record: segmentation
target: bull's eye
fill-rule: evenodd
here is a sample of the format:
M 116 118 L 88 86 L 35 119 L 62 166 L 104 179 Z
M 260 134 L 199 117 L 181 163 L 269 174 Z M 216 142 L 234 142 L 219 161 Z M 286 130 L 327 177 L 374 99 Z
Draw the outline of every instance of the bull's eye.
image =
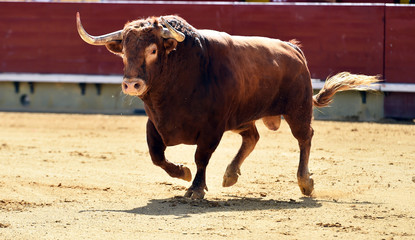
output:
M 157 47 L 155 43 L 151 43 L 148 47 L 147 46 L 144 52 L 145 57 L 145 61 L 147 64 L 151 64 L 155 62 L 157 58 Z

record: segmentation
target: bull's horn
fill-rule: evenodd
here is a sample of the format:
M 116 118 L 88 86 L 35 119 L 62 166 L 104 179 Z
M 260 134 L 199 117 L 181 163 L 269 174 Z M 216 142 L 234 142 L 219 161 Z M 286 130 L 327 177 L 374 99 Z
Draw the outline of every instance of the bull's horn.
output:
M 86 42 L 92 45 L 104 45 L 109 42 L 111 41 L 122 40 L 122 30 L 121 30 L 111 33 L 99 36 L 92 36 L 87 33 L 81 24 L 80 15 L 78 11 L 76 15 L 77 29 L 79 34 L 82 39 Z
M 163 38 L 172 38 L 179 42 L 183 42 L 185 38 L 185 35 L 181 32 L 172 27 L 163 17 L 160 17 L 160 19 L 162 22 L 167 28 L 168 29 L 164 28 L 161 34 Z

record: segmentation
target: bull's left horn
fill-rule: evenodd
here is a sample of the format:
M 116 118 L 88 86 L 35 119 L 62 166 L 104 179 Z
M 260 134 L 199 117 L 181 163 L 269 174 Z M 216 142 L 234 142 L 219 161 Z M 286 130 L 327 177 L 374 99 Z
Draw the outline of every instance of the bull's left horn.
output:
M 179 42 L 183 42 L 185 38 L 185 35 L 181 32 L 172 27 L 163 17 L 160 17 L 160 19 L 162 22 L 167 28 L 168 29 L 163 28 L 163 30 L 161 34 L 163 38 L 172 38 Z
M 81 23 L 80 16 L 79 12 L 77 12 L 76 17 L 77 29 L 80 36 L 84 41 L 92 45 L 104 45 L 109 42 L 111 41 L 122 40 L 122 30 L 121 30 L 111 33 L 99 36 L 92 36 L 87 33 L 83 27 Z

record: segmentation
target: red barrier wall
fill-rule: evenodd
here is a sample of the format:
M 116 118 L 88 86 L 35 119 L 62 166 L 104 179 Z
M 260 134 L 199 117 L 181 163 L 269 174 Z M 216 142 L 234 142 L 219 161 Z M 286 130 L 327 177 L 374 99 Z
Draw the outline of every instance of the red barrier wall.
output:
M 272 5 L 264 7 L 264 5 L 235 5 L 235 19 L 239 24 L 234 25 L 234 34 L 268 36 L 284 40 L 297 39 L 303 44 L 302 48 L 308 60 L 309 67 L 313 78 L 325 79 L 329 75 L 344 71 L 369 74 L 383 74 L 383 46 L 384 36 L 383 19 L 384 5 L 350 7 L 341 5 L 292 5 Z
M 178 14 L 197 28 L 208 28 L 227 32 L 233 34 L 267 36 L 287 40 L 295 38 L 302 42 L 304 51 L 308 59 L 313 78 L 325 78 L 340 71 L 351 71 L 359 73 L 374 74 L 383 73 L 383 5 L 354 7 L 338 5 L 300 4 L 235 4 L 143 3 L 100 3 L 0 3 L 0 44 L 5 54 L 0 56 L 0 71 L 7 72 L 73 73 L 102 74 L 122 74 L 122 63 L 118 57 L 108 53 L 104 47 L 94 47 L 83 43 L 77 34 L 75 26 L 75 12 L 80 11 L 86 29 L 92 34 L 101 34 L 121 29 L 126 21 L 153 15 Z
M 389 5 L 386 9 L 385 42 L 385 76 L 388 82 L 405 83 L 415 83 L 415 69 L 414 71 L 415 63 L 415 6 L 405 5 Z
M 149 16 L 177 13 L 197 26 L 217 29 L 225 31 L 231 31 L 231 13 L 232 6 L 221 4 L 217 5 L 181 4 L 157 4 L 153 3 L 137 4 L 122 4 L 72 3 L 47 3 L 1 2 L 0 7 L 0 44 L 3 54 L 0 55 L 0 72 L 23 72 L 56 73 L 111 74 L 122 74 L 122 62 L 120 58 L 110 53 L 103 47 L 90 46 L 80 39 L 76 30 L 75 15 L 78 10 L 81 14 L 84 26 L 92 34 L 101 34 L 121 29 L 127 21 Z
M 388 5 L 386 9 L 385 40 L 385 77 L 387 82 L 400 83 L 415 83 L 415 6 L 405 5 Z M 411 93 L 388 93 L 385 95 L 384 110 L 386 117 L 407 118 L 415 118 L 415 94 Z

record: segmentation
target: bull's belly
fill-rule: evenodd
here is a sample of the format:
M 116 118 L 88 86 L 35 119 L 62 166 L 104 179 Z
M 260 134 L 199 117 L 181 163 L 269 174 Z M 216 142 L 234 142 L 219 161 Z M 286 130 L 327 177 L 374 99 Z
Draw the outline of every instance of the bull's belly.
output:
M 283 115 L 283 112 L 281 107 L 275 107 L 271 108 L 262 108 L 264 109 L 257 108 L 256 111 L 241 111 L 237 113 L 233 116 L 228 119 L 226 130 L 237 131 L 242 127 L 248 123 L 262 119 L 263 121 L 268 122 L 269 122 L 271 126 L 273 124 L 272 122 L 278 122 L 278 118 L 281 118 L 281 115 Z M 277 123 L 275 124 L 278 125 Z

